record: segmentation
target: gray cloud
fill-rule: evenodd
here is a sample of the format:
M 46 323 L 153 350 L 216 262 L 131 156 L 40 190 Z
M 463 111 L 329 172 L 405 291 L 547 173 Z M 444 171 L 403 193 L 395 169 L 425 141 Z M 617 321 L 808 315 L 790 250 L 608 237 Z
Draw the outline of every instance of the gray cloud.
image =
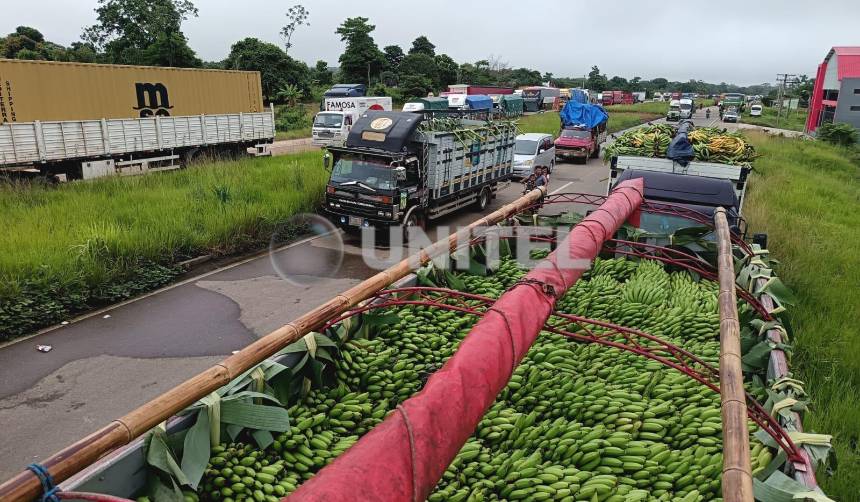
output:
M 804 73 L 811 76 L 831 45 L 857 44 L 857 23 L 860 18 L 860 3 L 855 0 L 830 0 L 811 4 L 795 0 L 777 0 L 708 2 L 671 0 L 655 2 L 545 0 L 537 2 L 502 2 L 453 0 L 348 2 L 333 0 L 305 0 L 312 26 L 300 28 L 294 36 L 291 55 L 312 64 L 320 58 L 335 66 L 344 46 L 333 30 L 347 17 L 365 16 L 377 27 L 373 35 L 380 47 L 394 43 L 408 48 L 414 38 L 423 33 L 442 51 L 459 62 L 485 59 L 492 55 L 514 67 L 525 66 L 561 76 L 582 76 L 595 63 L 609 76 L 705 80 L 749 84 L 773 81 L 777 72 Z M 284 11 L 296 1 L 278 2 L 259 0 L 195 0 L 201 15 L 183 25 L 190 44 L 204 60 L 224 59 L 232 42 L 250 36 L 281 44 L 277 34 L 285 19 Z M 94 23 L 96 0 L 4 0 L 0 33 L 7 33 L 22 24 L 39 28 L 49 40 L 67 44 L 78 39 L 82 28 Z

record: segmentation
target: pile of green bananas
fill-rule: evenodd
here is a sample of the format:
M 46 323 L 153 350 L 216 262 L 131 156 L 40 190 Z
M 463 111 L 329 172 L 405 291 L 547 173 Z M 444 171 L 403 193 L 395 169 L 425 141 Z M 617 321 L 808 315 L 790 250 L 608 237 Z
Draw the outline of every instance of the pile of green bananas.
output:
M 742 135 L 735 133 L 728 133 L 724 130 L 715 128 L 698 128 L 690 133 L 688 137 L 696 155 L 697 160 L 736 165 L 748 164 L 756 158 L 756 153 L 754 147 L 745 141 Z
M 729 133 L 722 129 L 711 127 L 703 127 L 695 129 L 687 135 L 693 148 L 696 160 L 734 165 L 747 165 L 757 157 L 754 147 L 746 141 L 740 133 Z M 612 143 L 604 147 L 605 161 L 617 156 L 665 157 L 667 149 L 676 132 L 672 126 L 665 124 L 659 124 L 634 129 L 621 135 Z
M 542 332 L 504 389 L 442 477 L 429 501 L 527 500 L 593 500 L 618 502 L 629 500 L 719 500 L 722 447 L 719 396 L 689 377 L 640 356 L 599 345 L 575 343 L 560 335 Z M 416 304 L 389 310 L 398 320 L 380 326 L 372 338 L 351 340 L 342 346 L 336 368 L 337 385 L 312 391 L 288 409 L 292 427 L 263 452 L 242 443 L 221 444 L 214 449 L 199 492 L 202 500 L 269 502 L 292 492 L 381 421 L 397 405 L 422 388 L 428 379 L 453 353 L 478 318 Z M 667 272 L 658 262 L 598 258 L 591 270 L 556 303 L 557 311 L 612 322 L 651 333 L 684 348 L 716 365 L 719 355 L 719 321 L 716 308 L 717 285 L 682 272 Z M 527 272 L 513 260 L 504 259 L 496 271 L 486 276 L 461 275 L 468 291 L 498 296 Z M 754 472 L 766 468 L 772 452 L 752 437 Z M 554 315 L 548 323 L 571 332 L 584 329 Z
M 623 133 L 613 142 L 604 147 L 604 157 L 607 161 L 613 157 L 622 155 L 648 157 L 665 157 L 666 150 L 675 134 L 675 128 L 666 124 L 658 124 L 637 128 Z

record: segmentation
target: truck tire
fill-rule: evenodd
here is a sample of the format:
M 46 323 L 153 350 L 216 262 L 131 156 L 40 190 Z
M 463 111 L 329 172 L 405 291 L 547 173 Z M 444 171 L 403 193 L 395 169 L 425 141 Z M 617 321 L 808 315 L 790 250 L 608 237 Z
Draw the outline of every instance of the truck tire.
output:
M 598 158 L 600 153 L 600 144 L 597 144 L 595 148 L 591 155 L 591 158 Z
M 482 212 L 486 209 L 490 202 L 491 198 L 491 194 L 489 188 L 486 187 L 481 190 L 473 206 L 473 210 L 478 212 Z
M 408 243 L 410 239 L 410 228 L 424 228 L 424 223 L 423 218 L 417 209 L 409 212 L 404 219 L 402 227 L 403 231 L 403 243 Z

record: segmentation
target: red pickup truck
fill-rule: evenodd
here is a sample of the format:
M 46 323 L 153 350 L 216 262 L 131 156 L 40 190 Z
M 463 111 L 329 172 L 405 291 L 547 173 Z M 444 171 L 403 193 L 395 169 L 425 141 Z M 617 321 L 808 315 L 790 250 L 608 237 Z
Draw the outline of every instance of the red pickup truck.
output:
M 597 158 L 600 151 L 600 144 L 606 140 L 606 124 L 605 122 L 589 130 L 583 127 L 570 127 L 562 129 L 560 135 L 555 141 L 555 153 L 557 161 L 562 161 L 570 158 L 574 159 L 577 163 L 585 163 L 588 158 Z

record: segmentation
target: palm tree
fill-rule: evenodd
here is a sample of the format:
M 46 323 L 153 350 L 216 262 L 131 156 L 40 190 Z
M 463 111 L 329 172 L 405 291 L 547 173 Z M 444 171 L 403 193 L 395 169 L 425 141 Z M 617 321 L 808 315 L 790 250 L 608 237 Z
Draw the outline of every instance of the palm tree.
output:
M 291 84 L 287 84 L 278 91 L 278 97 L 283 100 L 287 102 L 290 107 L 295 107 L 298 100 L 301 96 L 301 90 L 295 85 Z

